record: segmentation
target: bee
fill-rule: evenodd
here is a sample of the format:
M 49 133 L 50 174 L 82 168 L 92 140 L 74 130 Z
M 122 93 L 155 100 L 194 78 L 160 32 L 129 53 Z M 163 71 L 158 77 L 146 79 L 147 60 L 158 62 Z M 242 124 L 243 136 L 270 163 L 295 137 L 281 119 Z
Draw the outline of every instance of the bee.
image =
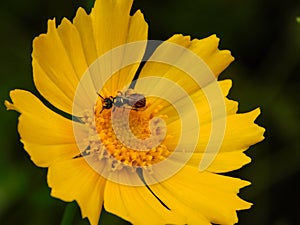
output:
M 119 94 L 114 97 L 113 96 L 105 97 L 105 98 L 98 93 L 97 93 L 99 97 L 101 97 L 103 101 L 102 109 L 100 112 L 101 114 L 104 109 L 110 109 L 113 107 L 115 107 L 122 108 L 120 107 L 126 108 L 126 106 L 132 107 L 129 109 L 136 110 L 137 110 L 146 106 L 146 99 L 144 95 L 136 93 L 134 93 L 133 89 L 128 89 L 124 94 L 120 91 L 117 93 Z M 112 110 L 114 111 L 116 109 L 115 108 Z

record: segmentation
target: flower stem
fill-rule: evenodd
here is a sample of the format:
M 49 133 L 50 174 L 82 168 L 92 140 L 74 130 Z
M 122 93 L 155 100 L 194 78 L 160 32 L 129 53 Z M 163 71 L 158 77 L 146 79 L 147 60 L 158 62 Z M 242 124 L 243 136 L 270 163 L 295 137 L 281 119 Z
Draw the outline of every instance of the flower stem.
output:
M 76 213 L 76 203 L 74 202 L 72 202 L 67 204 L 64 212 L 62 220 L 60 225 L 71 225 L 74 223 L 72 223 L 74 219 L 74 217 Z

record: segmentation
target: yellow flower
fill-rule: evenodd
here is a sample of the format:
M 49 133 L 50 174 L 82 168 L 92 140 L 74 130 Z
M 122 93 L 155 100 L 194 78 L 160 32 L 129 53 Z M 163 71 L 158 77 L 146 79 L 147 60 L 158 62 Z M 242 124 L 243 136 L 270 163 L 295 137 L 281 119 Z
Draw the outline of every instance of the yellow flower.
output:
M 87 15 L 80 7 L 72 23 L 65 18 L 57 28 L 55 20 L 49 20 L 47 34 L 42 34 L 34 40 L 32 57 L 33 75 L 36 87 L 45 99 L 58 109 L 73 116 L 73 120 L 64 117 L 48 108 L 37 98 L 28 91 L 16 90 L 9 92 L 13 103 L 5 102 L 8 109 L 17 110 L 20 114 L 18 128 L 24 148 L 37 166 L 48 168 L 48 181 L 52 196 L 68 202 L 76 200 L 81 209 L 82 217 L 87 217 L 92 225 L 98 224 L 102 206 L 107 210 L 136 225 L 191 224 L 233 224 L 238 221 L 236 211 L 250 208 L 251 204 L 241 199 L 237 195 L 241 187 L 248 186 L 250 182 L 218 174 L 238 169 L 251 161 L 243 152 L 249 147 L 262 140 L 264 130 L 253 122 L 259 114 L 259 109 L 243 114 L 237 114 L 237 103 L 226 98 L 231 86 L 231 80 L 218 81 L 214 79 L 234 60 L 229 51 L 218 51 L 218 38 L 214 35 L 201 40 L 195 39 L 191 41 L 189 36 L 175 35 L 165 42 L 161 43 L 138 74 L 138 68 L 146 50 L 146 44 L 151 47 L 151 42 L 147 42 L 147 25 L 140 10 L 130 16 L 132 0 L 97 0 L 91 14 Z M 136 81 L 132 83 L 136 74 L 140 75 Z

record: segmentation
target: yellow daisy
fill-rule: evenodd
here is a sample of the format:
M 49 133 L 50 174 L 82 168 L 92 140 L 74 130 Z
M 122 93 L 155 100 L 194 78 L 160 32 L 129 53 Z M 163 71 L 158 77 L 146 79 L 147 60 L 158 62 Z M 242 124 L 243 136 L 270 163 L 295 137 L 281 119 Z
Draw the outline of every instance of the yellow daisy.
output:
M 234 60 L 229 51 L 218 49 L 219 39 L 214 35 L 201 40 L 191 40 L 189 36 L 175 35 L 165 42 L 147 42 L 147 25 L 140 10 L 130 15 L 132 0 L 97 0 L 90 16 L 80 7 L 72 23 L 65 18 L 57 28 L 55 19 L 48 21 L 48 31 L 33 40 L 32 64 L 35 86 L 44 98 L 59 110 L 71 115 L 73 120 L 62 116 L 46 107 L 41 101 L 28 91 L 14 90 L 10 92 L 12 103 L 5 101 L 8 109 L 17 110 L 20 114 L 18 128 L 24 148 L 37 166 L 48 168 L 48 182 L 52 196 L 68 202 L 76 200 L 80 207 L 83 217 L 87 217 L 92 225 L 98 224 L 102 206 L 108 211 L 136 225 L 193 224 L 235 224 L 238 220 L 236 211 L 250 208 L 251 204 L 237 197 L 240 188 L 247 186 L 250 182 L 218 174 L 238 169 L 251 161 L 243 152 L 252 145 L 263 140 L 264 129 L 253 122 L 260 113 L 259 109 L 243 114 L 237 114 L 237 102 L 225 98 L 231 87 L 231 80 L 217 81 L 216 77 Z M 153 47 L 159 44 L 143 67 L 139 67 L 148 46 Z

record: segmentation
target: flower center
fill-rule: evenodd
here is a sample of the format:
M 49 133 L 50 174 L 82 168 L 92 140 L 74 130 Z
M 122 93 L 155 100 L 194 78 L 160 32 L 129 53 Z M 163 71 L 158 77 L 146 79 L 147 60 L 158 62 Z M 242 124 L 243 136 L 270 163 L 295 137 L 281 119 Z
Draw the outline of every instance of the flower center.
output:
M 171 152 L 164 143 L 170 137 L 169 135 L 165 136 L 166 132 L 165 123 L 162 121 L 167 117 L 164 115 L 159 115 L 160 108 L 159 106 L 150 111 L 149 107 L 152 103 L 147 103 L 147 105 L 141 109 L 134 110 L 129 106 L 126 105 L 119 107 L 114 106 L 109 109 L 103 109 L 103 99 L 99 98 L 96 103 L 94 112 L 95 116 L 95 128 L 100 140 L 97 144 L 101 146 L 98 151 L 98 160 L 107 159 L 111 163 L 111 167 L 113 170 L 120 169 L 125 165 L 135 168 L 142 166 L 150 166 L 164 160 L 169 156 Z

